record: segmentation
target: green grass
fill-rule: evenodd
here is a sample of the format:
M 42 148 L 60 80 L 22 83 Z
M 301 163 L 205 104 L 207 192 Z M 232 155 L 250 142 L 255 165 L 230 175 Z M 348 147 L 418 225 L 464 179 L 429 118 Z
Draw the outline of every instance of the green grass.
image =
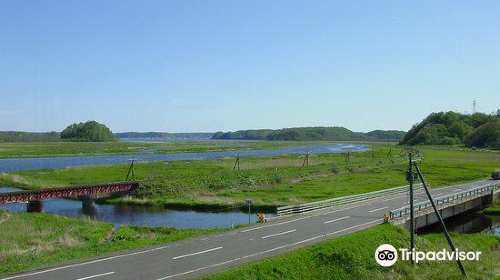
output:
M 324 154 L 311 158 L 309 167 L 301 167 L 303 159 L 297 155 L 257 158 L 241 158 L 241 172 L 232 171 L 235 158 L 195 161 L 150 162 L 136 164 L 136 178 L 140 180 L 148 179 L 130 197 L 110 199 L 110 203 L 142 204 L 147 205 L 164 205 L 184 208 L 241 206 L 246 199 L 253 199 L 255 207 L 271 207 L 301 203 L 390 188 L 407 184 L 404 175 L 407 164 L 405 158 L 386 158 L 389 150 L 385 144 L 372 144 L 375 150 L 373 159 L 370 151 L 352 153 L 351 161 L 345 162 L 345 154 Z M 468 182 L 489 177 L 492 170 L 500 167 L 500 153 L 493 151 L 472 151 L 458 147 L 421 147 L 426 156 L 419 165 L 431 187 L 436 187 Z M 110 182 L 123 180 L 128 169 L 127 165 L 79 167 L 55 170 L 36 170 L 4 174 L 0 174 L 0 185 L 13 186 L 29 189 Z M 399 154 L 399 148 L 392 148 L 393 155 Z
M 175 153 L 198 152 L 233 151 L 242 150 L 282 148 L 296 146 L 319 144 L 315 142 L 307 142 L 257 141 L 204 141 L 202 142 L 174 142 L 152 143 L 112 142 L 42 142 L 28 143 L 24 142 L 18 143 L 0 143 L 0 158 L 28 157 L 26 158 L 38 157 L 73 156 L 114 155 L 127 153 L 144 154 L 142 150 L 153 149 L 161 149 L 157 151 L 151 151 L 154 153 Z
M 381 225 L 346 236 L 320 243 L 275 257 L 229 269 L 200 279 L 207 280 L 242 279 L 250 280 L 255 279 L 263 280 L 286 279 L 437 279 L 491 279 L 500 274 L 498 263 L 500 256 L 500 237 L 496 236 L 479 234 L 451 234 L 452 238 L 459 249 L 463 251 L 481 251 L 482 253 L 479 261 L 463 261 L 464 265 L 470 278 L 463 278 L 454 261 L 429 261 L 419 262 L 415 268 L 410 267 L 409 262 L 398 260 L 394 266 L 386 268 L 378 265 L 374 258 L 374 253 L 377 247 L 382 244 L 391 244 L 397 248 L 409 248 L 409 234 L 401 228 L 387 224 Z M 436 251 L 449 248 L 443 234 L 430 234 L 417 237 L 416 244 L 418 249 L 424 251 Z
M 488 207 L 484 209 L 483 208 L 483 213 L 489 215 L 500 215 L 500 206 L 492 206 Z
M 86 219 L 75 219 L 47 214 L 19 213 L 14 213 L 0 210 L 0 274 L 10 273 L 28 269 L 41 267 L 70 260 L 80 259 L 140 247 L 171 242 L 224 230 L 222 229 L 202 230 L 198 229 L 152 228 L 129 226 L 122 226 L 114 233 L 112 224 L 93 221 Z

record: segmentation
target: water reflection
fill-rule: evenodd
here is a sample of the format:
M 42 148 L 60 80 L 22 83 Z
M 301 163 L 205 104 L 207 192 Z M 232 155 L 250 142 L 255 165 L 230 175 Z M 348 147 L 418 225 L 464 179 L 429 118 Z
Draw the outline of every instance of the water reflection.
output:
M 477 211 L 472 211 L 453 217 L 444 220 L 447 227 L 448 231 L 451 231 L 461 233 L 485 233 L 489 234 L 500 235 L 500 217 L 491 216 L 485 215 Z M 417 233 L 423 234 L 430 233 L 441 233 L 442 231 L 437 223 L 417 230 Z
M 95 204 L 82 207 L 82 202 L 78 200 L 60 199 L 45 199 L 43 203 L 44 212 L 47 213 L 78 218 L 90 218 L 95 220 L 107 222 L 119 225 L 158 226 L 184 228 L 200 228 L 231 227 L 231 225 L 236 225 L 248 223 L 248 214 L 240 211 L 228 212 L 217 211 L 206 212 L 171 210 L 160 207 L 119 205 L 105 205 Z M 0 204 L 0 209 L 4 209 L 17 212 L 26 212 L 27 208 L 27 203 L 15 203 L 11 204 Z M 19 189 L 11 188 L 0 188 L 0 192 L 5 192 L 16 191 Z M 251 213 L 250 218 L 252 223 L 257 222 L 256 214 Z M 267 213 L 266 216 L 275 216 L 271 213 Z

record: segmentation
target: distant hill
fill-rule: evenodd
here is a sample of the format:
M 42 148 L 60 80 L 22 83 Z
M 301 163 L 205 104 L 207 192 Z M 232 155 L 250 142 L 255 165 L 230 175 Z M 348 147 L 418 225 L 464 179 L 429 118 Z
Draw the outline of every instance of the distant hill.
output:
M 88 121 L 84 123 L 75 123 L 69 126 L 60 133 L 60 137 L 62 140 L 80 142 L 100 142 L 115 141 L 117 140 L 109 128 L 108 128 L 103 124 L 101 124 L 95 121 Z
M 415 125 L 408 131 L 400 142 L 402 144 L 414 145 L 421 144 L 426 145 L 431 144 L 435 145 L 448 144 L 464 144 L 468 146 L 487 147 L 500 148 L 500 113 L 490 115 L 482 113 L 468 114 L 463 114 L 449 111 L 451 112 L 444 112 L 432 113 L 421 122 Z
M 121 133 L 115 133 L 115 136 L 121 139 L 132 139 L 136 138 L 149 139 L 161 139 L 184 140 L 204 140 L 211 139 L 213 133 L 177 133 L 155 132 L 125 132 Z
M 58 132 L 45 132 L 41 133 L 37 132 L 31 132 L 9 131 L 0 131 L 0 142 L 53 142 L 61 140 Z
M 287 128 L 276 130 L 267 129 L 253 130 L 242 130 L 234 132 L 218 132 L 213 135 L 211 139 L 240 140 L 263 140 L 286 141 L 345 141 L 349 140 L 370 141 L 399 141 L 406 132 L 391 130 L 387 131 L 381 130 L 377 130 L 366 133 L 359 132 L 355 132 L 343 127 L 299 127 L 295 128 Z
M 227 133 L 219 132 L 213 134 L 212 139 L 227 140 L 266 140 L 267 136 L 271 134 L 274 131 L 270 129 L 261 129 L 257 130 L 241 130 L 234 132 L 225 132 Z

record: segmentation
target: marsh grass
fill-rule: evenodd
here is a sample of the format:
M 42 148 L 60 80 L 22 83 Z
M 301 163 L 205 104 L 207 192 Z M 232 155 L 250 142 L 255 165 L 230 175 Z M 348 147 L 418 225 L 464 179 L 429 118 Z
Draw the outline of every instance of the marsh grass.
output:
M 375 159 L 370 151 L 353 153 L 350 161 L 346 163 L 345 154 L 323 154 L 311 157 L 309 167 L 302 167 L 303 158 L 297 155 L 288 155 L 259 158 L 241 158 L 241 172 L 233 172 L 234 158 L 192 161 L 151 162 L 136 163 L 136 179 L 146 180 L 130 197 L 109 199 L 108 203 L 147 205 L 164 205 L 174 208 L 218 208 L 231 206 L 241 207 L 246 199 L 254 200 L 254 207 L 271 208 L 278 206 L 308 202 L 373 191 L 399 186 L 406 184 L 404 173 L 406 166 L 406 159 L 397 157 L 387 158 L 389 147 L 383 144 L 373 144 Z M 468 182 L 489 177 L 492 170 L 500 167 L 500 153 L 496 151 L 472 151 L 457 147 L 419 147 L 426 156 L 419 165 L 431 187 L 436 187 Z M 123 180 L 127 171 L 128 165 L 78 167 L 55 170 L 34 170 L 0 175 L 0 184 L 30 189 L 50 187 L 110 182 Z M 393 157 L 398 154 L 400 148 L 393 148 Z
M 116 155 L 128 153 L 142 154 L 149 153 L 176 153 L 199 152 L 234 151 L 240 150 L 263 149 L 269 149 L 321 144 L 327 142 L 297 142 L 267 141 L 202 141 L 200 142 L 171 142 L 149 143 L 120 142 L 32 142 L 0 143 L 0 158 L 14 158 L 23 157 L 28 158 L 32 157 L 79 156 L 106 155 Z M 153 151 L 146 151 L 153 149 Z
M 9 273 L 48 265 L 76 259 L 80 259 L 140 247 L 171 242 L 204 234 L 222 231 L 223 229 L 202 230 L 198 229 L 152 228 L 129 226 L 121 226 L 117 231 L 113 231 L 113 224 L 98 222 L 87 219 L 76 219 L 48 214 L 22 213 L 14 213 L 0 210 L 0 274 Z

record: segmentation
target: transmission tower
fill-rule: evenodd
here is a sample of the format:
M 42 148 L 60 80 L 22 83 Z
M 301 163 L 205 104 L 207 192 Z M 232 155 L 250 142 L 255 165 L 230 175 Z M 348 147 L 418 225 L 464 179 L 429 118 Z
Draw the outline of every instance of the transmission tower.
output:
M 304 160 L 302 166 L 303 167 L 308 167 L 309 165 L 309 157 L 310 153 L 308 150 L 307 153 L 305 155 Z
M 130 180 L 134 181 L 135 179 L 134 167 L 134 163 L 136 159 L 133 156 L 132 158 L 127 161 L 131 161 L 131 165 L 129 167 L 126 177 L 125 181 L 128 181 L 130 177 Z
M 476 113 L 476 101 L 474 98 L 473 103 L 472 113 L 474 113 L 472 114 Z
M 350 162 L 351 154 L 350 155 L 350 151 L 348 148 L 345 159 L 346 162 Z
M 240 171 L 240 153 L 238 153 L 237 156 L 233 169 L 233 171 Z

